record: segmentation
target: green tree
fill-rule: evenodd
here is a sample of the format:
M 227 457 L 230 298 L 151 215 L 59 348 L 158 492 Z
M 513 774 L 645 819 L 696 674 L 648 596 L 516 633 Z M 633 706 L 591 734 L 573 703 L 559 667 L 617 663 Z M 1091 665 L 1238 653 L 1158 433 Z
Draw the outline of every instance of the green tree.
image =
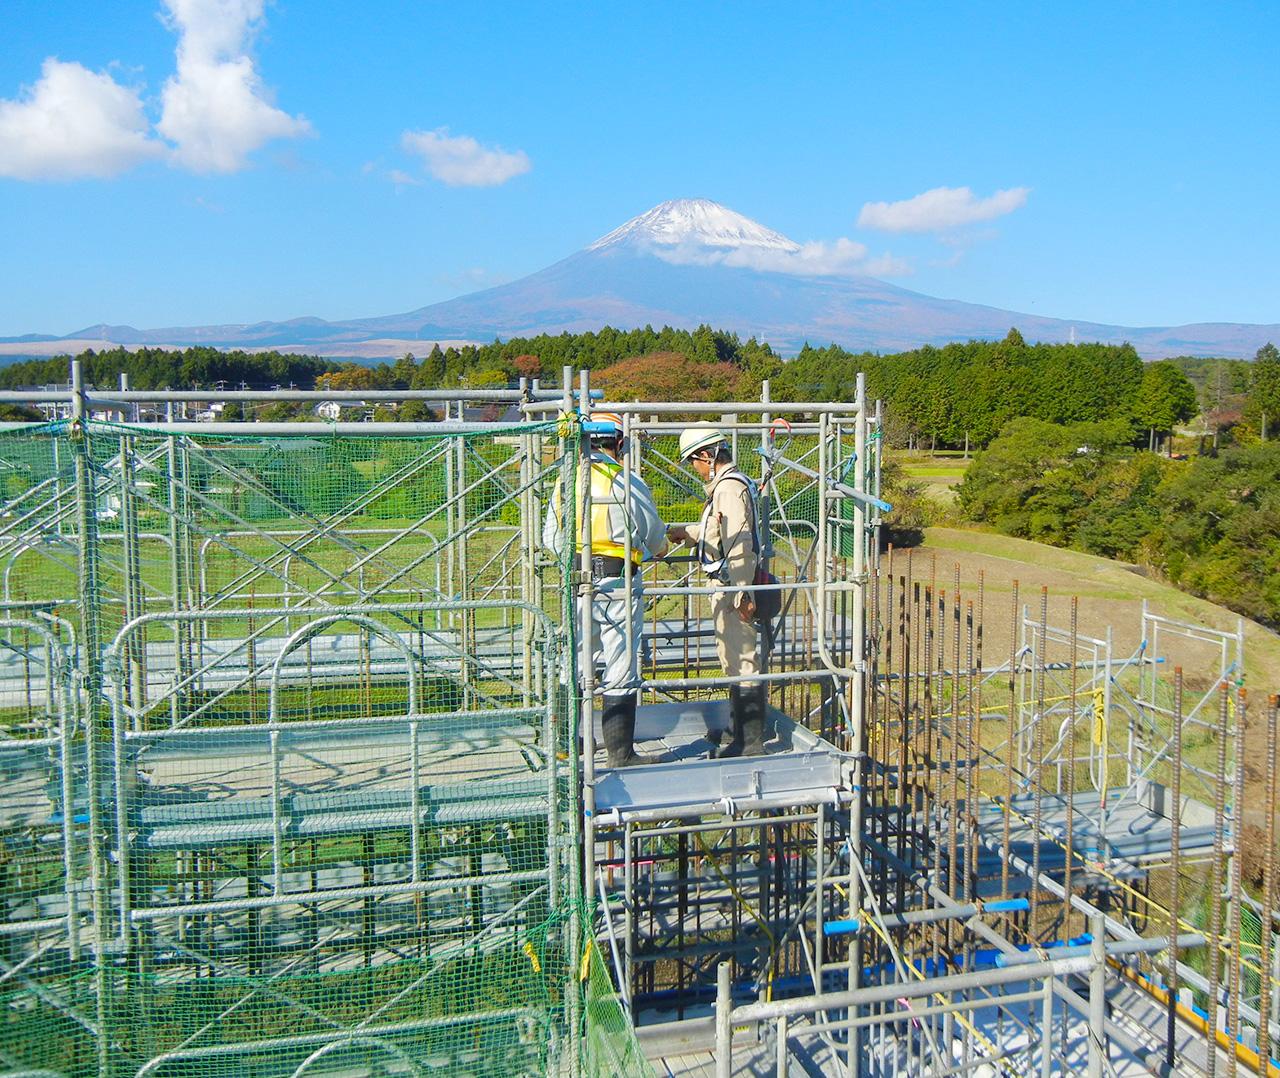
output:
M 1196 414 L 1196 392 L 1190 382 L 1176 365 L 1167 361 L 1148 364 L 1144 372 L 1134 414 L 1135 421 L 1150 431 L 1150 448 L 1156 450 L 1158 438 L 1171 433 L 1177 423 L 1186 421 Z
M 1272 343 L 1268 342 L 1256 352 L 1251 368 L 1250 382 L 1246 402 L 1245 416 L 1251 427 L 1267 438 L 1272 438 L 1280 424 L 1280 353 Z
M 410 388 L 417 374 L 418 366 L 413 353 L 409 352 L 396 361 L 391 368 L 391 388 Z
M 1176 471 L 1156 492 L 1161 522 L 1149 541 L 1153 558 L 1175 585 L 1274 627 L 1280 626 L 1280 442 L 1228 447 L 1216 458 L 1198 457 Z
M 259 415 L 259 420 L 263 422 L 289 422 L 295 420 L 298 416 L 300 405 L 284 401 L 279 401 L 264 408 Z
M 509 383 L 508 377 L 503 371 L 491 368 L 485 369 L 473 369 L 464 374 L 462 383 L 466 388 L 475 389 L 492 389 L 506 387 Z
M 1057 545 L 1071 545 L 1077 530 L 1088 518 L 1091 503 L 1108 487 L 1108 465 L 1131 455 L 1131 427 L 1123 420 L 1060 425 L 1029 417 L 1011 420 L 987 449 L 977 454 L 956 491 L 961 505 L 971 519 L 993 523 L 1003 533 Z
M 439 417 L 437 413 L 420 400 L 409 400 L 402 403 L 396 413 L 396 420 L 402 422 L 433 422 L 438 421 Z
M 418 367 L 410 388 L 421 389 L 429 389 L 438 388 L 444 375 L 446 363 L 445 355 L 438 343 L 433 345 L 432 350 Z
M 220 383 L 236 388 L 242 383 L 255 389 L 287 384 L 309 390 L 319 374 L 338 369 L 338 365 L 316 356 L 271 352 L 249 354 L 242 351 L 223 352 L 209 347 L 194 347 L 182 351 L 146 348 L 133 352 L 118 348 L 99 353 L 89 349 L 79 355 L 88 385 L 103 388 L 117 388 L 121 372 L 129 375 L 131 388 L 138 390 L 193 387 L 213 388 Z M 69 382 L 69 357 L 64 355 L 45 360 L 35 360 L 13 364 L 0 370 L 0 388 L 8 389 Z
M 1072 546 L 1101 557 L 1140 560 L 1148 537 L 1161 523 L 1161 511 L 1155 495 L 1168 470 L 1184 467 L 1147 451 L 1128 458 L 1114 459 L 1104 469 L 1080 516 L 1072 541 Z

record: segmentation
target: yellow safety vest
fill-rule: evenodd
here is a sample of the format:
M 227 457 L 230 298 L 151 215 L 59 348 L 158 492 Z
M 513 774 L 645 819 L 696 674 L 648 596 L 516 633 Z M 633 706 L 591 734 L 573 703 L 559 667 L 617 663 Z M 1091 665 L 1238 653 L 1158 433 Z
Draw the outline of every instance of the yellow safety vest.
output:
M 591 550 L 593 554 L 621 557 L 625 556 L 625 532 L 619 534 L 615 532 L 615 522 L 619 519 L 610 512 L 616 507 L 621 510 L 622 524 L 626 527 L 624 504 L 614 498 L 614 482 L 622 472 L 622 465 L 611 462 L 593 461 L 591 465 Z M 643 550 L 634 545 L 631 554 L 634 564 L 642 562 Z M 580 521 L 577 550 L 581 551 L 584 529 Z

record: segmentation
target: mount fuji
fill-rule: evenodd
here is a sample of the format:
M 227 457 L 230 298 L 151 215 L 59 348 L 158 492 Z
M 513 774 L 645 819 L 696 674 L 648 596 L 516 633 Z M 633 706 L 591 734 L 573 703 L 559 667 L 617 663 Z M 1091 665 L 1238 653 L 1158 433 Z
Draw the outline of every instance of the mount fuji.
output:
M 86 341 L 85 348 L 103 343 L 293 348 L 335 357 L 393 355 L 432 341 L 471 341 L 650 325 L 693 328 L 702 323 L 767 341 L 785 354 L 805 343 L 836 343 L 850 350 L 896 351 L 959 340 L 1001 338 L 1015 325 L 1027 340 L 1129 342 L 1147 359 L 1182 354 L 1250 358 L 1266 341 L 1280 340 L 1280 325 L 1207 323 L 1168 328 L 1118 326 L 1032 315 L 925 296 L 852 271 L 859 251 L 854 243 L 802 244 L 707 199 L 677 199 L 656 206 L 563 260 L 518 280 L 397 315 L 333 322 L 308 317 L 287 322 L 149 330 L 107 325 L 59 338 L 12 338 L 6 352 L 18 343 Z

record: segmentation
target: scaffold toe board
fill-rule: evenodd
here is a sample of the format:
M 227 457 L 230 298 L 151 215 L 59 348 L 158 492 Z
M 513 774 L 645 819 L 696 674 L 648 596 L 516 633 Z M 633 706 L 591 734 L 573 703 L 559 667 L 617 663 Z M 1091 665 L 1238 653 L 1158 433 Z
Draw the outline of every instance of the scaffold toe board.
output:
M 596 813 L 617 812 L 620 818 L 662 818 L 836 802 L 851 790 L 850 758 L 775 708 L 768 708 L 765 733 L 772 734 L 764 755 L 711 759 L 712 736 L 723 735 L 729 726 L 729 700 L 721 699 L 644 706 L 637 708 L 635 743 L 637 752 L 659 756 L 658 763 L 601 771 L 595 786 Z

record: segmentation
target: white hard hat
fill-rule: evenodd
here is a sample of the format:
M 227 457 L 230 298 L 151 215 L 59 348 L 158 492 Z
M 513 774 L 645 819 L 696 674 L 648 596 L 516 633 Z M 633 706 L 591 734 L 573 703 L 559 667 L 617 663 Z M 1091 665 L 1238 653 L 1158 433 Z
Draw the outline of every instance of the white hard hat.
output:
M 728 443 L 718 429 L 711 427 L 690 427 L 682 431 L 679 440 L 679 460 L 684 461 L 697 451 Z

